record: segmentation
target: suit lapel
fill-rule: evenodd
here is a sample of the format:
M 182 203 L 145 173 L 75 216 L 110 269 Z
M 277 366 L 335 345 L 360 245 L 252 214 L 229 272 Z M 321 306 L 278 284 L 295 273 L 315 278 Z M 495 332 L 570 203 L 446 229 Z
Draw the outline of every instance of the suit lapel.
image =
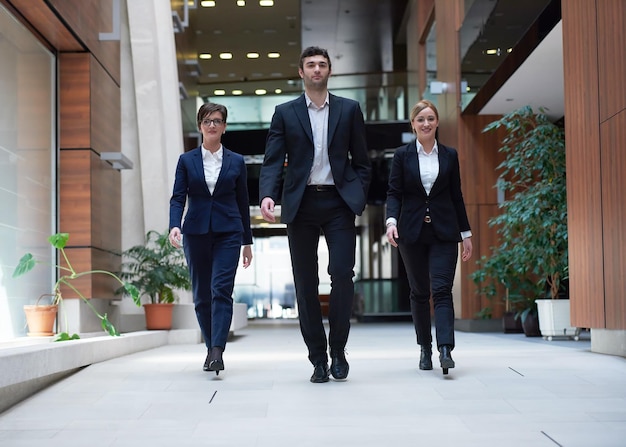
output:
M 438 146 L 439 154 L 438 152 L 439 168 L 439 172 L 437 177 L 432 187 L 431 192 L 431 196 L 433 191 L 437 191 L 441 182 L 439 179 L 444 177 L 444 173 L 448 172 L 449 166 L 449 153 L 443 145 L 439 144 Z
M 204 179 L 204 171 L 202 155 L 202 147 L 198 147 L 192 155 L 192 163 L 194 170 L 194 174 L 199 178 Z M 205 190 L 210 196 L 210 192 L 205 182 L 204 183 Z
M 413 142 L 407 145 L 407 164 L 410 171 L 413 175 L 418 186 L 423 195 L 428 196 L 421 180 L 419 161 L 417 150 L 417 142 L 415 139 Z
M 341 99 L 329 93 L 329 108 L 328 131 L 328 137 L 327 144 L 330 151 L 330 149 L 332 140 L 336 130 L 341 116 L 343 103 Z
M 312 130 L 305 98 L 303 93 L 296 101 L 294 104 L 294 108 L 295 114 L 309 139 L 313 144 L 313 139 Z
M 223 153 L 222 164 L 214 190 L 214 194 L 217 191 L 221 184 L 226 172 L 230 169 L 231 161 L 230 151 L 223 147 Z

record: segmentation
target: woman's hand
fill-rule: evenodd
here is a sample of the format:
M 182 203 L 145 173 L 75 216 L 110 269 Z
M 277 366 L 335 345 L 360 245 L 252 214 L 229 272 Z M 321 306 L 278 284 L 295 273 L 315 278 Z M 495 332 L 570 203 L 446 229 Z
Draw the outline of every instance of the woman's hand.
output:
M 176 248 L 181 248 L 182 236 L 180 228 L 176 227 L 173 227 L 170 231 L 169 236 L 169 240 L 170 244 Z
M 392 246 L 397 247 L 398 245 L 396 239 L 398 239 L 398 233 L 396 225 L 389 225 L 388 227 L 387 225 L 386 235 L 389 242 Z
M 466 261 L 470 259 L 472 255 L 472 245 L 471 238 L 464 238 L 462 242 L 463 247 L 462 256 L 462 261 Z
M 243 259 L 243 267 L 247 269 L 250 265 L 252 261 L 253 256 L 252 254 L 252 250 L 250 245 L 247 245 L 243 247 L 242 255 Z

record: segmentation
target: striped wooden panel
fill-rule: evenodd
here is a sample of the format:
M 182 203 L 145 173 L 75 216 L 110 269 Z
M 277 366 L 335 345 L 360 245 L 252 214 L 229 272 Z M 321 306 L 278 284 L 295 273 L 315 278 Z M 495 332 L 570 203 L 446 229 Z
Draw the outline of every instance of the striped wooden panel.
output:
M 120 40 L 100 40 L 100 33 L 112 33 L 112 18 L 113 0 L 49 0 L 50 6 L 54 8 L 72 30 L 75 35 L 84 43 L 87 49 L 111 76 L 118 85 L 120 84 Z
M 104 68 L 100 65 L 96 59 L 92 57 L 90 60 L 90 88 L 91 146 L 97 153 L 106 152 L 119 152 L 121 148 L 121 100 L 120 87 Z
M 570 0 L 562 2 L 563 24 L 563 48 L 564 70 L 567 75 L 564 80 L 566 128 L 566 141 L 568 224 L 571 323 L 575 326 L 582 327 L 605 328 L 604 306 L 605 292 L 603 267 L 602 190 L 601 153 L 599 127 L 598 69 L 596 62 L 598 58 L 598 47 L 595 3 L 584 0 Z
M 17 12 L 16 17 L 23 16 L 24 20 L 24 25 L 31 29 L 36 36 L 42 36 L 44 45 L 60 51 L 83 51 L 84 49 L 81 44 L 64 25 L 52 9 L 48 6 L 48 2 L 41 0 L 0 0 L 11 12 Z
M 603 121 L 623 111 L 626 106 L 626 2 L 622 0 L 604 0 L 597 1 L 598 27 L 598 58 L 597 62 L 599 81 L 600 109 L 600 120 Z
M 59 56 L 60 74 L 60 144 L 62 149 L 77 148 L 83 149 L 91 147 L 91 90 L 90 55 L 86 53 L 64 53 Z
M 84 150 L 61 150 L 60 157 L 60 176 L 59 183 L 60 207 L 59 214 L 61 231 L 70 233 L 70 241 L 68 245 L 86 247 L 92 245 L 92 153 L 88 148 Z
M 626 329 L 626 305 L 624 279 L 626 272 L 626 201 L 623 194 L 626 189 L 626 179 L 623 174 L 626 166 L 626 152 L 624 146 L 626 139 L 626 109 L 623 103 L 621 112 L 601 125 L 601 150 L 602 184 L 604 269 L 606 329 Z

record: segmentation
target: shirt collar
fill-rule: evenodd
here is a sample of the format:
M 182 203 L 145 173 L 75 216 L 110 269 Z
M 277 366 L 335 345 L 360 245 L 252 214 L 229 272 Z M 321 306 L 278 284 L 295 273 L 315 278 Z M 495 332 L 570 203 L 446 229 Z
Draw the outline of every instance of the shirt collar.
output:
M 223 156 L 223 145 L 220 145 L 220 148 L 214 153 L 212 153 L 203 146 L 201 146 L 202 150 L 202 157 L 204 161 L 208 158 L 206 157 L 211 157 L 217 161 L 218 161 L 222 160 Z
M 313 103 L 313 107 L 317 108 L 317 107 L 308 96 L 305 92 L 305 99 L 307 107 L 308 109 Z M 326 107 L 324 106 L 329 105 L 329 93 L 328 91 L 324 102 L 324 103 L 321 108 Z
M 417 152 L 420 153 L 427 155 L 438 154 L 438 145 L 436 140 L 435 139 L 433 150 L 431 153 L 432 154 L 426 154 L 426 153 L 421 143 L 416 139 Z

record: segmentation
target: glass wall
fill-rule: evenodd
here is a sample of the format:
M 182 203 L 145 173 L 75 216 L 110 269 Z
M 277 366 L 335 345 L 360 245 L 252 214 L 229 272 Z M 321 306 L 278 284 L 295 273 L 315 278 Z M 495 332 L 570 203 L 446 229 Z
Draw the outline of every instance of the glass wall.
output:
M 48 266 L 40 265 L 25 276 L 17 279 L 12 278 L 13 271 L 22 255 L 29 252 L 42 259 L 52 260 L 53 253 L 46 239 L 55 229 L 56 197 L 56 134 L 57 122 L 55 102 L 56 81 L 55 58 L 40 42 L 5 9 L 0 5 L 0 125 L 0 253 L 0 341 L 27 334 L 22 306 L 36 302 L 42 291 L 50 290 L 53 283 L 54 271 Z

